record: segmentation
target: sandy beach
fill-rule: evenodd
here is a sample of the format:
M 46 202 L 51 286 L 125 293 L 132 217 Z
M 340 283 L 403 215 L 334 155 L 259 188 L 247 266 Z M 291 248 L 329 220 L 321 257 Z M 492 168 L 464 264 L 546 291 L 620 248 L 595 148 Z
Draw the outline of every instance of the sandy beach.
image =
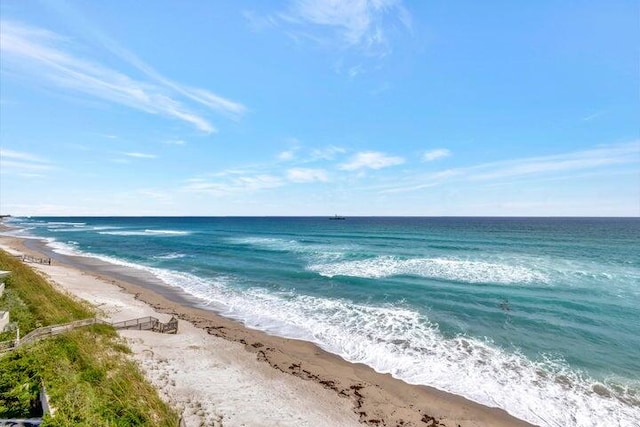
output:
M 146 316 L 154 316 L 166 322 L 172 315 L 180 319 L 178 335 L 167 335 L 144 331 L 121 331 L 133 352 L 133 357 L 164 398 L 182 413 L 187 426 L 354 426 L 360 424 L 382 426 L 530 426 L 499 409 L 486 407 L 458 396 L 428 387 L 407 384 L 386 374 L 381 374 L 364 365 L 350 363 L 307 342 L 277 337 L 245 327 L 239 323 L 202 308 L 188 296 L 165 286 L 151 275 L 89 258 L 55 254 L 43 242 L 1 236 L 0 247 L 13 253 L 53 258 L 52 265 L 30 264 L 38 271 L 66 292 L 94 304 L 106 320 L 117 321 Z

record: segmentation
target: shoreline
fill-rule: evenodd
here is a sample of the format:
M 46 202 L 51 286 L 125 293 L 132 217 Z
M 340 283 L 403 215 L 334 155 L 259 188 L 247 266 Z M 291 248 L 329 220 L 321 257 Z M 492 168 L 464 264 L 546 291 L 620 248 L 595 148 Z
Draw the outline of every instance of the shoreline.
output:
M 510 415 L 502 409 L 488 407 L 459 396 L 426 386 L 408 384 L 387 374 L 378 373 L 366 365 L 349 362 L 334 354 L 324 351 L 314 343 L 270 335 L 264 332 L 246 327 L 238 321 L 223 317 L 210 310 L 198 307 L 198 300 L 190 298 L 179 290 L 165 285 L 152 274 L 88 257 L 64 255 L 56 253 L 41 240 L 1 236 L 0 243 L 17 251 L 33 255 L 51 257 L 56 265 L 116 286 L 157 312 L 175 316 L 182 320 L 180 328 L 186 323 L 205 332 L 210 339 L 222 339 L 243 349 L 246 356 L 264 367 L 268 367 L 273 375 L 300 383 L 314 383 L 325 394 L 329 393 L 339 400 L 336 404 L 351 410 L 355 420 L 366 425 L 409 426 L 527 426 L 532 425 Z M 46 275 L 50 266 L 35 264 L 36 269 Z M 135 349 L 133 353 L 149 351 L 148 347 Z M 125 336 L 134 335 L 129 332 Z

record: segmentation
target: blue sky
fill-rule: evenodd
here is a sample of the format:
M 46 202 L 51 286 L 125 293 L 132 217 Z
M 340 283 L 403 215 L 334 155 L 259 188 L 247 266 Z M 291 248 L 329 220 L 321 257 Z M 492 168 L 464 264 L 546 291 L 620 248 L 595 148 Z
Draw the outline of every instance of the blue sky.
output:
M 353 0 L 107 2 L 11 0 L 0 3 L 0 213 L 18 215 L 366 215 L 501 215 L 640 216 L 640 7 L 638 1 L 439 1 Z

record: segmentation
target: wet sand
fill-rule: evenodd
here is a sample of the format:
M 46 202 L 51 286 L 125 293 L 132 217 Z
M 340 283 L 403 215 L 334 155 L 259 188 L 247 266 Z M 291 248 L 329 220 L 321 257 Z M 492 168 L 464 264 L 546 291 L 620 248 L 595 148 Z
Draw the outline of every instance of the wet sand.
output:
M 218 315 L 192 297 L 165 285 L 150 273 L 107 263 L 93 258 L 61 255 L 54 252 L 38 240 L 4 237 L 0 238 L 1 246 L 25 254 L 53 259 L 53 266 L 33 264 L 33 266 L 67 291 L 96 305 L 111 321 L 153 315 L 165 321 L 173 315 L 181 320 L 178 335 L 170 336 L 138 331 L 124 331 L 136 359 L 152 382 L 170 403 L 183 411 L 188 425 L 241 425 L 260 426 L 283 425 L 291 426 L 308 425 L 345 426 L 362 424 L 376 426 L 449 426 L 453 427 L 490 426 L 531 426 L 500 409 L 488 407 L 458 396 L 425 386 L 411 385 L 363 365 L 351 363 L 308 342 L 283 338 L 245 327 L 240 323 Z M 218 390 L 224 382 L 223 391 Z

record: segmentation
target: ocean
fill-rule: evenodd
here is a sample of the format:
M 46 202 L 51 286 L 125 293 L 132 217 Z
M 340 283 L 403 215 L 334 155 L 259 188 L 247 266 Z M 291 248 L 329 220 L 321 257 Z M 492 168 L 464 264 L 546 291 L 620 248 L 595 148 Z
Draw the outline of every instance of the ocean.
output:
M 311 341 L 349 361 L 362 363 L 413 384 L 423 384 L 464 396 L 485 405 L 501 407 L 517 417 L 542 426 L 640 426 L 640 218 L 352 218 L 336 222 L 324 217 L 275 218 L 161 217 L 12 218 L 7 224 L 18 228 L 17 235 L 45 238 L 60 253 L 86 255 L 149 272 L 167 284 L 194 296 L 201 306 L 272 334 Z

